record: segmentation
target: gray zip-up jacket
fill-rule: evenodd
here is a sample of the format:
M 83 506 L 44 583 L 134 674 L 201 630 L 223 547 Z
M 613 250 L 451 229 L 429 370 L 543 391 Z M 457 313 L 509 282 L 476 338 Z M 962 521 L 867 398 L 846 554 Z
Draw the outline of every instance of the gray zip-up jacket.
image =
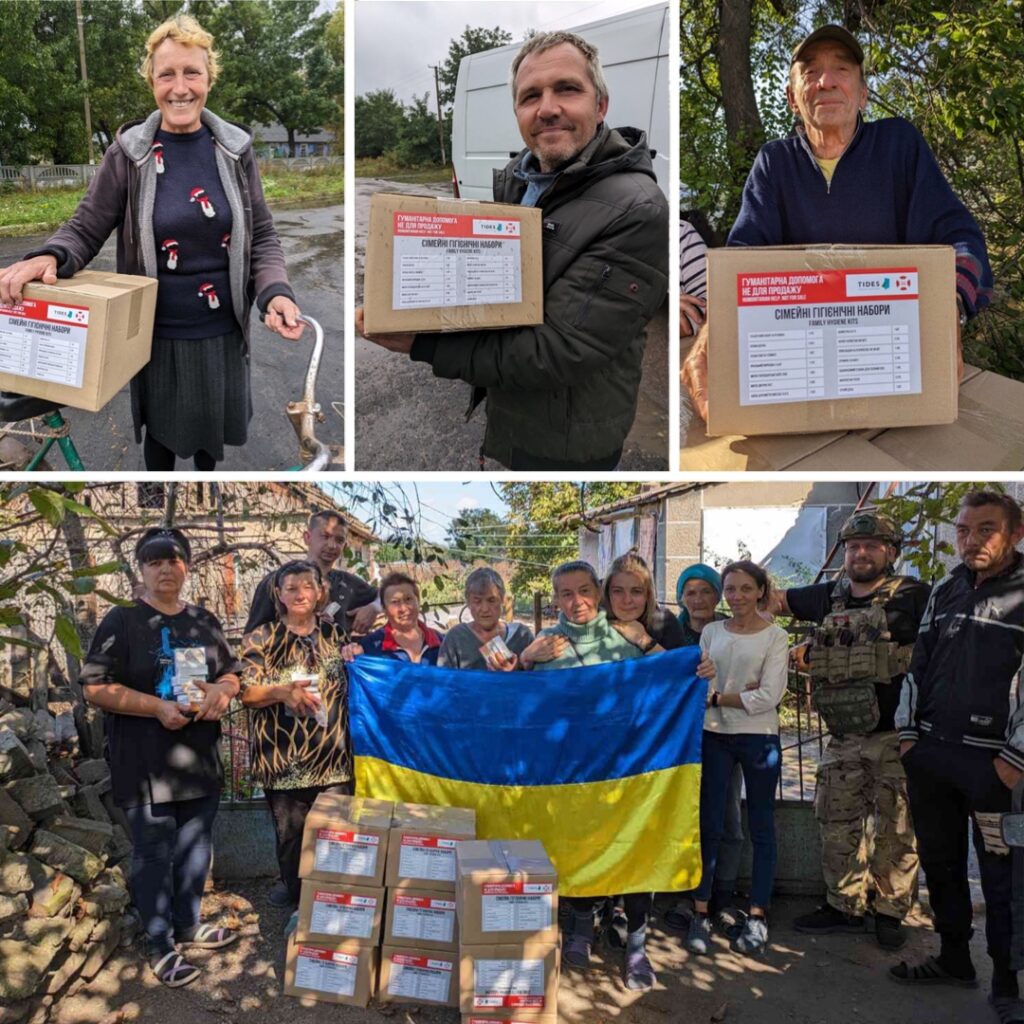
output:
M 122 125 L 73 216 L 41 247 L 25 257 L 52 253 L 58 260 L 57 277 L 66 279 L 90 264 L 113 230 L 117 230 L 117 272 L 157 278 L 158 255 L 153 230 L 153 211 L 157 172 L 151 148 L 162 117 L 157 110 L 144 120 Z M 214 136 L 217 166 L 233 217 L 229 256 L 232 308 L 248 350 L 250 310 L 254 300 L 262 315 L 273 296 L 284 295 L 294 300 L 279 239 L 263 195 L 258 168 L 251 147 L 252 137 L 242 126 L 226 121 L 204 108 L 200 118 Z
M 611 129 L 602 124 L 596 136 L 560 173 L 539 199 L 543 226 L 544 324 L 496 330 L 417 335 L 411 353 L 412 360 L 430 362 L 435 376 L 465 380 L 475 387 L 472 409 L 487 393 L 487 423 L 482 453 L 508 465 L 517 450 L 534 456 L 576 462 L 594 461 L 620 450 L 635 418 L 647 324 L 667 296 L 668 266 L 668 203 L 656 183 L 645 133 L 632 128 Z M 514 173 L 526 150 L 494 175 L 494 200 L 507 203 L 520 203 L 528 184 Z

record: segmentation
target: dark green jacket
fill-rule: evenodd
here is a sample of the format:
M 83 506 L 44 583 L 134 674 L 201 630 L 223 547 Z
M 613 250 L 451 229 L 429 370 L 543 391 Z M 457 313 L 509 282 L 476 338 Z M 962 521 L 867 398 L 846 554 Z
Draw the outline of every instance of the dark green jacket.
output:
M 471 410 L 486 394 L 488 414 L 483 453 L 507 465 L 516 449 L 536 456 L 578 462 L 607 457 L 622 447 L 635 417 L 647 325 L 666 297 L 668 266 L 668 204 L 656 182 L 645 134 L 633 128 L 610 129 L 603 124 L 592 142 L 562 172 L 540 199 L 543 221 L 544 324 L 538 326 L 417 336 L 411 358 L 431 363 L 435 376 L 463 380 L 475 386 Z M 526 150 L 494 175 L 494 200 L 518 204 L 527 184 L 512 174 Z

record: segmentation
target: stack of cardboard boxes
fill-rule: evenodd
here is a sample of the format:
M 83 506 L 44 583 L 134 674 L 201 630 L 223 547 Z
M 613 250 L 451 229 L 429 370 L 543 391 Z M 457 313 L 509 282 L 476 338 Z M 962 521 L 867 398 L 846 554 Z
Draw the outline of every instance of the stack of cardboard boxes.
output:
M 456 852 L 460 974 L 462 1024 L 492 1024 L 496 1021 L 536 1024 L 556 1024 L 559 957 L 557 874 L 541 843 L 534 840 L 484 840 L 460 843 Z
M 297 927 L 288 945 L 284 988 L 288 995 L 365 1007 L 377 991 L 381 1001 L 457 1006 L 457 931 L 455 909 L 455 847 L 459 840 L 475 837 L 475 813 L 470 810 L 407 804 L 322 793 L 306 818 L 300 867 L 302 886 Z M 378 948 L 384 930 L 384 948 Z

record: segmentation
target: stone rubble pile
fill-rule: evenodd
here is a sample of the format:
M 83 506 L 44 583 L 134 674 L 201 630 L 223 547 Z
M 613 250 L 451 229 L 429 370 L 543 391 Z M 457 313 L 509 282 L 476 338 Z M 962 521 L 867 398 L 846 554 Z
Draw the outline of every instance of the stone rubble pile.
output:
M 138 925 L 131 908 L 126 874 L 131 846 L 123 817 L 112 802 L 110 772 L 105 760 L 82 751 L 79 730 L 84 724 L 81 706 L 77 725 L 70 693 L 46 689 L 46 707 L 30 707 L 41 702 L 38 691 L 22 694 L 5 686 L 0 701 L 0 1024 L 44 1024 L 57 1000 L 93 978 L 116 949 L 133 941 Z M 82 728 L 82 738 L 97 754 L 96 729 Z M 52 695 L 67 697 L 53 702 Z

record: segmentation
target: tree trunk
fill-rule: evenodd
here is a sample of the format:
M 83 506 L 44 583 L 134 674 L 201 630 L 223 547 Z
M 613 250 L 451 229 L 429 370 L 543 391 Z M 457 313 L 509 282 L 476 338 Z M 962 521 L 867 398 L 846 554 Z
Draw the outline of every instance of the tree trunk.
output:
M 296 155 L 296 151 L 295 130 L 289 127 L 288 132 L 288 136 L 289 156 L 293 159 Z
M 756 101 L 751 70 L 751 0 L 722 0 L 718 40 L 719 69 L 726 125 L 730 164 L 736 185 L 742 185 L 764 139 L 764 129 Z M 729 211 L 730 216 L 725 222 L 730 224 L 738 209 Z

